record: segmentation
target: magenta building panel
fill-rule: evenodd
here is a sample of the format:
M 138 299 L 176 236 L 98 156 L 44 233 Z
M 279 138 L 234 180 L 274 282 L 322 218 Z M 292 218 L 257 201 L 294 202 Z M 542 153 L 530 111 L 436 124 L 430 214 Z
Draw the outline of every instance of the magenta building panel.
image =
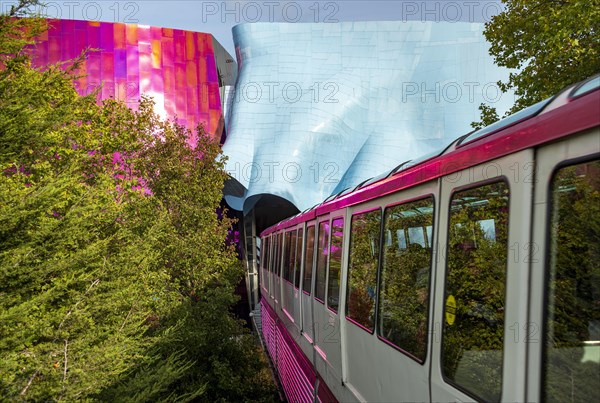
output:
M 76 58 L 86 47 L 91 49 L 81 69 L 82 77 L 75 82 L 78 93 L 85 95 L 100 87 L 99 100 L 113 98 L 126 102 L 134 110 L 141 95 L 151 96 L 156 104 L 156 111 L 162 118 L 177 118 L 179 123 L 193 130 L 201 122 L 211 135 L 220 137 L 223 130 L 223 112 L 221 106 L 218 76 L 212 34 L 132 24 L 88 21 L 50 19 L 48 31 L 39 37 L 39 42 L 33 49 L 33 64 L 40 67 Z M 196 138 L 191 138 L 189 142 L 194 143 Z

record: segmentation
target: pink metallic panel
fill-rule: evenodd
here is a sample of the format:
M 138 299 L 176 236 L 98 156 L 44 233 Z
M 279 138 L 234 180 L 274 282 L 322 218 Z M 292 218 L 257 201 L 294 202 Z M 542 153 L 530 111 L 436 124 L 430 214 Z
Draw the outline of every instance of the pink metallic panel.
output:
M 113 64 L 114 68 L 114 72 L 115 78 L 120 79 L 127 79 L 127 52 L 125 48 L 115 48 L 114 53 L 114 62 Z
M 125 49 L 126 47 L 126 28 L 125 24 L 119 23 L 115 23 L 113 28 L 114 30 L 113 34 L 114 42 L 114 48 L 117 49 Z
M 193 131 L 198 123 L 204 123 L 207 132 L 220 138 L 223 128 L 223 119 L 214 51 L 210 34 L 141 25 L 90 21 L 62 20 L 49 20 L 49 30 L 38 37 L 38 42 L 32 50 L 34 65 L 40 67 L 73 59 L 88 47 L 96 49 L 88 55 L 79 72 L 87 76 L 77 80 L 75 84 L 78 92 L 83 95 L 89 94 L 93 89 L 102 86 L 98 101 L 113 97 L 126 102 L 131 107 L 136 108 L 138 100 L 143 93 L 153 97 L 156 103 L 156 112 L 165 119 L 177 116 L 180 123 Z
M 127 45 L 132 46 L 137 46 L 138 44 L 138 29 L 137 25 L 130 24 L 126 24 L 126 37 Z

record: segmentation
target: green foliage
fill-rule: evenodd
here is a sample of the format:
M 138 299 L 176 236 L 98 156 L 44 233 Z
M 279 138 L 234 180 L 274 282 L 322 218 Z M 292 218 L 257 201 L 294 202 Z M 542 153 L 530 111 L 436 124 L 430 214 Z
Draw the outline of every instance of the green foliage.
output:
M 20 0 L 16 5 L 12 5 L 7 14 L 0 14 L 0 66 L 4 66 L 8 61 L 24 62 L 27 58 L 23 51 L 26 46 L 34 43 L 34 38 L 47 29 L 46 20 L 41 18 L 33 18 L 32 8 L 41 4 L 38 0 Z M 26 17 L 31 17 L 26 19 L 17 17 Z
M 373 330 L 375 315 L 375 291 L 377 287 L 377 263 L 379 259 L 379 245 L 381 217 L 381 210 L 376 210 L 354 215 L 351 224 L 351 235 L 349 251 L 349 261 L 347 295 L 347 315 L 369 329 Z
M 163 122 L 154 114 L 152 101 L 142 98 L 137 113 L 110 99 L 97 106 L 94 95 L 78 97 L 72 82 L 77 63 L 64 70 L 52 65 L 43 71 L 32 68 L 24 47 L 41 24 L 37 19 L 11 19 L 0 16 L 0 56 L 3 67 L 0 71 L 0 400 L 87 400 L 166 401 L 199 399 L 217 401 L 270 400 L 275 389 L 255 341 L 229 312 L 242 271 L 234 250 L 224 243 L 231 220 L 216 218 L 225 176 L 219 144 L 198 128 L 196 146 L 188 145 L 189 131 L 172 122 Z
M 510 74 L 508 81 L 498 83 L 503 93 L 513 88 L 518 99 L 508 114 L 512 113 L 554 95 L 566 86 L 585 79 L 600 72 L 600 0 L 503 0 L 506 9 L 486 23 L 485 36 L 491 44 L 490 53 L 494 58 L 497 65 L 521 71 Z M 494 108 L 487 107 L 482 112 L 482 123 L 488 124 L 489 110 Z
M 380 297 L 380 331 L 389 340 L 419 359 L 425 360 L 427 344 L 427 325 L 431 255 L 432 246 L 426 235 L 427 230 L 432 234 L 433 218 L 433 198 L 428 198 L 386 208 L 384 232 L 387 238 L 384 250 L 381 279 L 382 285 Z M 420 239 L 416 234 L 421 234 Z
M 475 129 L 479 129 L 487 126 L 492 124 L 500 119 L 497 112 L 495 108 L 484 104 L 481 104 L 478 109 L 481 112 L 480 117 L 480 121 L 471 123 L 471 127 Z

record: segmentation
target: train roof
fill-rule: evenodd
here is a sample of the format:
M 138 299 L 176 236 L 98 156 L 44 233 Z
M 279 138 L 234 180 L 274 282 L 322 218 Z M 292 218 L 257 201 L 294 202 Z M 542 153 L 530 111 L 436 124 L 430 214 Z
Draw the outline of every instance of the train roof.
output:
M 488 126 L 471 132 L 459 137 L 445 147 L 416 159 L 402 162 L 393 169 L 375 177 L 365 180 L 353 188 L 349 188 L 330 196 L 321 203 L 294 216 L 280 222 L 264 230 L 260 236 L 267 235 L 275 231 L 287 228 L 339 209 L 361 203 L 483 163 L 528 148 L 559 139 L 568 135 L 600 125 L 600 74 L 579 83 L 569 86 L 554 96 L 537 103 Z

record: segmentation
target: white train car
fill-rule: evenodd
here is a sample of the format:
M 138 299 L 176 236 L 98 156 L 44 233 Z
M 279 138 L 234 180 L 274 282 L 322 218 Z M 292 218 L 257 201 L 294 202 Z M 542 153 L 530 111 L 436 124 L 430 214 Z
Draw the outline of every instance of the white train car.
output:
M 600 159 L 600 77 L 596 76 L 488 127 L 459 138 L 436 156 L 406 163 L 387 174 L 346 191 L 305 212 L 281 222 L 262 233 L 261 281 L 263 336 L 289 402 L 336 401 L 399 402 L 404 401 L 560 401 L 581 402 L 600 401 Z

